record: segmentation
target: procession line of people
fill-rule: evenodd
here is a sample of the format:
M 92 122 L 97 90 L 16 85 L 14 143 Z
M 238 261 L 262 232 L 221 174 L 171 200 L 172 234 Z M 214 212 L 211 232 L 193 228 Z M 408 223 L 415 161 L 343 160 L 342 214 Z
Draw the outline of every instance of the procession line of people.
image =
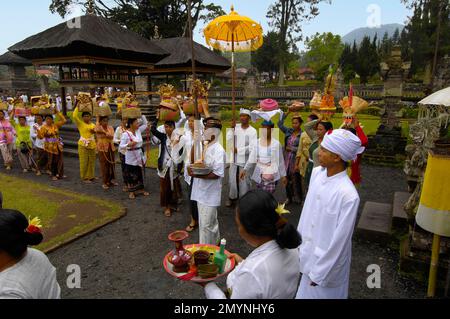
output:
M 223 181 L 225 176 L 226 164 L 230 163 L 230 188 L 227 206 L 236 204 L 236 223 L 241 237 L 255 249 L 247 259 L 234 255 L 238 265 L 227 279 L 227 293 L 223 293 L 215 284 L 205 286 L 207 298 L 324 298 L 347 298 L 351 255 L 351 240 L 359 203 L 358 193 L 348 174 L 348 167 L 357 161 L 364 148 L 359 123 L 355 120 L 356 129 L 343 129 L 333 130 L 332 123 L 322 121 L 314 115 L 309 116 L 304 135 L 301 129 L 302 118 L 294 114 L 291 129 L 284 125 L 289 114 L 282 113 L 278 126 L 286 134 L 285 147 L 274 137 L 275 124 L 267 119 L 262 123 L 259 139 L 256 130 L 250 126 L 250 112 L 244 109 L 240 110 L 240 124 L 234 123 L 226 138 L 228 154 L 221 143 L 223 126 L 221 120 L 211 117 L 199 122 L 193 117 L 187 118 L 183 113 L 180 122 L 166 121 L 159 128 L 157 122 L 149 123 L 145 117 L 124 119 L 115 132 L 105 117 L 98 118 L 97 124 L 93 124 L 91 114 L 80 114 L 75 107 L 74 118 L 81 135 L 79 142 L 80 178 L 88 184 L 95 179 L 95 159 L 98 152 L 105 190 L 117 185 L 114 170 L 115 160 L 114 153 L 117 143 L 122 166 L 124 189 L 132 200 L 138 195 L 150 196 L 145 189 L 146 154 L 143 150 L 143 134 L 150 131 L 152 144 L 159 145 L 157 174 L 160 186 L 160 205 L 167 218 L 176 210 L 181 192 L 180 178 L 184 167 L 184 178 L 189 187 L 191 221 L 186 230 L 199 229 L 199 243 L 217 245 L 221 237 L 218 215 L 222 202 Z M 56 124 L 52 116 L 46 116 L 40 128 L 38 123 L 29 134 L 35 131 L 38 139 L 42 140 L 50 171 L 54 179 L 64 178 L 62 145 L 58 132 L 67 120 L 59 113 Z M 284 185 L 289 202 L 300 202 L 306 196 L 297 230 L 281 216 L 282 212 L 273 195 L 280 182 Z M 18 136 L 16 130 L 26 126 L 22 119 L 14 125 L 1 119 L 0 114 L 2 153 L 12 141 L 11 135 Z M 210 171 L 207 175 L 197 174 L 191 164 L 197 162 L 194 145 L 200 138 L 202 142 L 201 161 Z M 9 250 L 0 238 L 0 252 Z

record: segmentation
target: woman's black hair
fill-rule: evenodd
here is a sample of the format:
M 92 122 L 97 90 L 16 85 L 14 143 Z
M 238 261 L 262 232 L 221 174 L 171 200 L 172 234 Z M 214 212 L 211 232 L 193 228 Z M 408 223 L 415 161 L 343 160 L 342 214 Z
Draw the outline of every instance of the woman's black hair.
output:
M 317 115 L 315 114 L 311 114 L 307 117 L 312 121 L 314 121 L 319 119 Z
M 242 225 L 249 234 L 263 237 L 267 236 L 275 239 L 279 246 L 283 249 L 296 249 L 301 243 L 301 239 L 300 235 L 294 226 L 282 220 L 276 211 L 278 204 L 272 194 L 261 190 L 252 190 L 240 199 L 238 205 L 238 213 L 239 219 Z
M 304 121 L 303 120 L 301 116 L 295 116 L 291 119 L 294 120 L 295 120 L 299 121 L 300 125 L 303 124 Z
M 136 121 L 138 120 L 135 118 L 130 118 L 127 120 L 127 124 L 126 126 L 127 128 L 131 128 L 132 124 Z
M 26 122 L 26 117 L 24 116 L 19 116 L 18 119 L 21 120 L 19 119 L 24 119 Z
M 48 114 L 46 115 L 45 116 L 45 121 L 47 118 L 51 118 L 53 121 L 54 119 L 53 115 Z
M 89 112 L 83 112 L 82 115 L 82 117 L 89 116 L 91 116 L 91 113 Z
M 40 233 L 29 233 L 25 231 L 29 225 L 27 218 L 19 211 L 4 209 L 0 209 L 0 250 L 5 252 L 13 258 L 17 259 L 21 258 L 29 246 L 35 246 L 40 244 L 43 239 L 43 235 Z
M 325 129 L 325 131 L 328 131 L 333 130 L 333 124 L 330 122 L 328 122 L 322 121 L 318 123 L 317 126 L 322 125 Z
M 41 114 L 37 114 L 34 116 L 36 120 L 36 117 L 42 117 L 40 118 L 44 119 L 44 116 Z
M 107 116 L 100 116 L 99 119 L 100 122 L 104 120 L 105 119 L 109 119 L 109 117 Z
M 173 121 L 165 121 L 165 125 L 167 125 L 173 128 L 175 128 L 175 122 Z

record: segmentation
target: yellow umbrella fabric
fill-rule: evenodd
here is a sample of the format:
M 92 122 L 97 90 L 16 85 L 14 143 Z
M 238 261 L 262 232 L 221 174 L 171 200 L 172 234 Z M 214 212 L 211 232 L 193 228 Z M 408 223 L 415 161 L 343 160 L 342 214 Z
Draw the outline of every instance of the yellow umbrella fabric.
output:
M 232 99 L 233 121 L 236 117 L 235 98 L 235 73 L 234 52 L 245 52 L 254 51 L 261 47 L 263 43 L 263 30 L 260 24 L 245 16 L 241 16 L 234 11 L 234 7 L 231 7 L 231 13 L 217 18 L 208 24 L 204 31 L 206 41 L 209 46 L 221 51 L 232 51 Z
M 261 47 L 263 43 L 263 30 L 260 24 L 247 17 L 239 15 L 232 6 L 230 14 L 216 18 L 204 29 L 204 34 L 208 45 L 221 51 L 245 52 L 254 51 Z

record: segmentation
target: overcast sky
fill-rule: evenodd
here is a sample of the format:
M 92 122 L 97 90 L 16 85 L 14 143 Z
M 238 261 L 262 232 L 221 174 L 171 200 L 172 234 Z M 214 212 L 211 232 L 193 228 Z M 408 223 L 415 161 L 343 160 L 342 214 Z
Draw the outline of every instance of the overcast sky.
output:
M 398 0 L 333 0 L 331 5 L 324 3 L 320 5 L 320 15 L 303 27 L 305 37 L 320 32 L 332 32 L 342 36 L 359 27 L 374 26 L 378 24 L 399 23 L 404 24 L 411 12 Z M 2 0 L 2 30 L 0 38 L 0 53 L 6 52 L 8 47 L 28 37 L 64 21 L 56 14 L 51 14 L 49 10 L 50 0 Z M 276 0 L 241 0 L 237 1 L 225 0 L 214 0 L 213 2 L 222 6 L 228 12 L 233 3 L 236 11 L 242 15 L 248 16 L 262 24 L 265 33 L 269 28 L 266 13 L 269 5 Z M 196 41 L 205 44 L 201 29 L 205 26 L 199 25 L 196 31 Z M 80 8 L 74 8 L 73 15 L 80 15 Z M 303 49 L 303 43 L 299 43 L 299 47 Z

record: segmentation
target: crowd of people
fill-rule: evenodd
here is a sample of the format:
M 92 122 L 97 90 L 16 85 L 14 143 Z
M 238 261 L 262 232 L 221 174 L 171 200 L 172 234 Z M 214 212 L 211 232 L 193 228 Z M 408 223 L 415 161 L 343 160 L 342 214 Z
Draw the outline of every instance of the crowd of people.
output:
M 290 114 L 281 112 L 278 128 L 285 134 L 284 146 L 274 137 L 275 125 L 269 118 L 263 121 L 259 134 L 251 124 L 251 110 L 241 109 L 238 123 L 233 122 L 226 135 L 224 149 L 222 141 L 223 122 L 213 117 L 200 120 L 183 114 L 178 122 L 170 121 L 148 123 L 147 118 L 122 118 L 121 125 L 114 130 L 108 123 L 108 117 L 98 117 L 95 125 L 89 112 L 80 112 L 76 106 L 72 118 L 81 133 L 78 148 L 81 180 L 88 184 L 95 181 L 95 160 L 99 159 L 104 190 L 118 185 L 115 173 L 115 151 L 118 150 L 123 179 L 123 190 L 134 200 L 137 195 L 150 196 L 145 189 L 146 153 L 143 149 L 145 131 L 152 144 L 159 146 L 157 174 L 160 182 L 160 204 L 164 214 L 168 217 L 178 210 L 183 188 L 180 181 L 182 176 L 189 192 L 190 222 L 186 229 L 189 233 L 199 228 L 199 243 L 217 245 L 222 237 L 217 214 L 222 204 L 222 196 L 226 168 L 229 163 L 229 188 L 226 206 L 236 208 L 236 222 L 241 238 L 256 249 L 245 259 L 233 254 L 238 266 L 228 277 L 226 294 L 213 283 L 204 286 L 207 298 L 347 298 L 351 255 L 351 240 L 360 199 L 354 185 L 360 182 L 360 157 L 368 141 L 355 115 L 352 125 L 333 130 L 333 125 L 312 113 L 305 122 L 300 115 L 294 114 L 288 127 L 286 120 Z M 59 112 L 55 121 L 53 116 L 36 116 L 31 128 L 24 117 L 19 117 L 17 124 L 11 112 L 9 121 L 5 119 L 6 113 L 0 112 L 0 147 L 6 167 L 10 169 L 12 161 L 12 145 L 15 143 L 22 168 L 26 171 L 33 169 L 39 174 L 48 170 L 54 180 L 65 178 L 61 142 L 58 132 L 67 119 Z M 59 295 L 59 288 L 53 277 L 54 270 L 45 257 L 27 246 L 39 243 L 38 236 L 28 231 L 29 226 L 19 212 L 3 210 L 0 216 L 0 297 L 23 297 L 25 293 L 12 282 L 29 278 L 17 278 L 22 269 L 40 263 L 47 273 L 41 278 L 35 278 L 25 285 L 37 285 L 27 290 L 27 297 L 51 298 Z M 280 182 L 285 189 L 288 203 L 304 204 L 299 225 L 296 229 L 276 211 L 279 206 L 273 194 Z M 201 161 L 208 170 L 207 174 L 197 172 L 193 164 L 199 160 L 194 146 L 200 139 L 202 144 Z M 37 154 L 37 163 L 29 162 L 33 157 L 20 155 L 23 143 Z M 42 290 L 36 290 L 40 283 Z

